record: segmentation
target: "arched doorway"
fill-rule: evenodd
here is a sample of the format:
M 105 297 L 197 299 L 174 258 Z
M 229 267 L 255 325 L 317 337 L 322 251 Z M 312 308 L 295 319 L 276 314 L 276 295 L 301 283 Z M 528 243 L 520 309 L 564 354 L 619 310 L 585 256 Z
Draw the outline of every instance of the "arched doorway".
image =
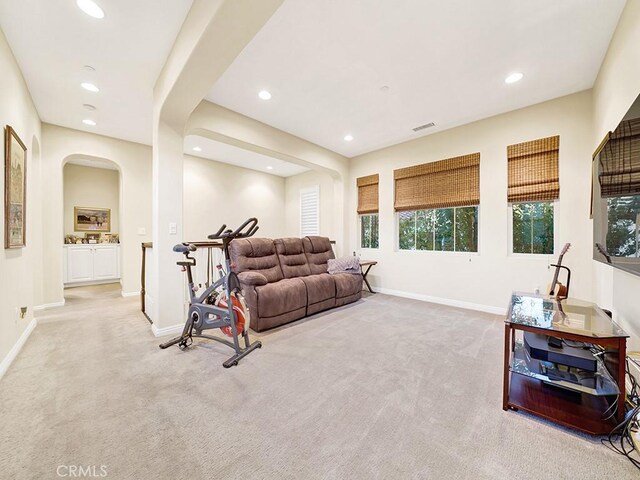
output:
M 119 297 L 121 293 L 121 254 L 120 250 L 121 174 L 118 165 L 110 160 L 78 156 L 73 156 L 63 163 L 63 230 L 64 234 L 63 259 L 63 278 L 65 303 L 72 304 L 90 301 L 100 298 Z

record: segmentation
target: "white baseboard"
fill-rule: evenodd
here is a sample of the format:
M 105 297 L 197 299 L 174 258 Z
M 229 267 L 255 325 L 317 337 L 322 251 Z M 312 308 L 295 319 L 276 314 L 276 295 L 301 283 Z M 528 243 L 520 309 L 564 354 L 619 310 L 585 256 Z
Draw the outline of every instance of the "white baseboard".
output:
M 468 302 L 420 294 L 389 289 L 378 287 L 374 287 L 374 291 L 386 294 L 400 297 L 413 299 L 455 307 L 478 311 L 499 315 L 506 315 L 507 309 L 503 308 Z
M 184 327 L 184 324 L 179 324 L 167 327 L 159 328 L 154 324 L 152 324 L 151 329 L 153 334 L 157 337 L 165 336 L 174 334 L 173 335 L 181 333 Z
M 37 325 L 37 320 L 33 318 L 17 341 L 5 357 L 0 364 L 0 379 L 2 378 L 9 368 L 26 342 L 28 338 Z
M 63 299 L 62 301 L 58 302 L 51 303 L 35 306 L 33 308 L 34 311 L 38 311 L 47 310 L 47 309 L 61 307 L 65 305 L 65 300 Z
M 139 291 L 127 292 L 122 291 L 121 294 L 122 297 L 131 297 L 140 296 L 140 292 Z

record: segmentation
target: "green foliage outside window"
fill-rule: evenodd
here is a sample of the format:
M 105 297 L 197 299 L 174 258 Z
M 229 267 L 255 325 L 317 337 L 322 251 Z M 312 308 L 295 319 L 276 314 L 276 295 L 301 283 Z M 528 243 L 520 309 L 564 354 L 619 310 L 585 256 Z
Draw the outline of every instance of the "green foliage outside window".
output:
M 608 198 L 608 215 L 607 250 L 611 256 L 620 257 L 639 257 L 638 244 L 640 240 L 640 195 L 632 196 Z
M 369 215 L 361 215 L 361 248 L 378 248 L 379 244 L 379 223 L 378 214 L 371 214 Z
M 513 253 L 554 254 L 554 212 L 553 203 L 549 202 L 537 202 L 535 203 L 525 203 L 513 204 L 512 208 L 513 222 L 512 220 L 513 240 Z
M 478 210 L 476 206 L 470 207 L 461 207 L 400 212 L 398 216 L 399 236 L 399 250 L 424 250 L 447 251 L 477 252 L 478 232 Z

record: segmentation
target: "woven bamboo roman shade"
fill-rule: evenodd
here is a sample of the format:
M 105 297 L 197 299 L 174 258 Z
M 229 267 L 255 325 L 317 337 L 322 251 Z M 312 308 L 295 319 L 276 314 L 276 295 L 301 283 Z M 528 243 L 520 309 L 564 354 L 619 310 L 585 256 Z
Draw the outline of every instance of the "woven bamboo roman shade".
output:
M 550 201 L 559 198 L 559 136 L 555 136 L 507 146 L 508 166 L 508 202 Z
M 370 176 L 361 177 L 357 179 L 358 195 L 358 208 L 357 210 L 358 214 L 365 214 L 378 213 L 379 207 L 379 174 L 369 175 Z
M 630 195 L 640 195 L 640 118 L 621 122 L 614 132 L 610 135 L 609 140 L 600 153 L 599 162 L 600 160 L 599 178 L 601 189 L 601 196 L 606 197 Z
M 480 202 L 479 189 L 479 174 L 480 152 L 462 156 L 400 169 L 394 171 L 395 187 L 395 202 L 394 207 L 396 211 L 414 210 L 476 205 Z

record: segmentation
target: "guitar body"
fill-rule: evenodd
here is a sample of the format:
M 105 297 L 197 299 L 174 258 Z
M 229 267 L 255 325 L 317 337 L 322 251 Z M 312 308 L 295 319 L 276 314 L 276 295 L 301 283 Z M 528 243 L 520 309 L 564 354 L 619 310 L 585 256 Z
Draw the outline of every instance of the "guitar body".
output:
M 568 242 L 563 248 L 560 254 L 557 264 L 552 266 L 556 267 L 553 279 L 547 290 L 549 293 L 549 295 L 559 299 L 567 298 L 568 294 L 568 289 L 565 285 L 558 281 L 558 276 L 562 266 L 563 257 L 571 246 Z
M 566 286 L 561 283 L 562 282 L 557 281 L 554 289 L 550 291 L 550 295 L 559 299 L 566 298 L 567 298 L 568 294 L 568 290 Z M 548 287 L 551 288 L 551 285 Z

